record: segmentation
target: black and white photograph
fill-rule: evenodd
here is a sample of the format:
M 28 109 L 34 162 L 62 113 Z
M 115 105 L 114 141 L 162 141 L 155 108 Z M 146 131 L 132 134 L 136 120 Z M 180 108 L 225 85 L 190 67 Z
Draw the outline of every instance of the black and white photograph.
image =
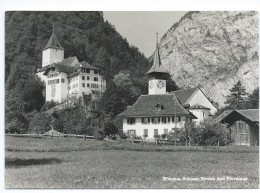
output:
M 3 83 L 3 160 L 3 185 L 5 190 L 38 189 L 199 189 L 259 189 L 259 10 L 255 9 L 214 10 L 192 9 L 175 10 L 174 6 L 165 10 L 121 10 L 89 9 L 83 6 L 81 10 L 67 9 L 40 10 L 28 7 L 24 9 L 6 9 L 3 13 L 3 62 L 1 67 Z

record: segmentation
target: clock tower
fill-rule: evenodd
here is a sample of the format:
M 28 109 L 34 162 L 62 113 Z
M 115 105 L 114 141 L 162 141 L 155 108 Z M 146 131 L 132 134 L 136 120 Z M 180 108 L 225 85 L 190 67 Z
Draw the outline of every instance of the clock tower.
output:
M 154 53 L 153 64 L 150 70 L 146 73 L 149 77 L 149 85 L 148 91 L 149 89 L 149 95 L 157 95 L 166 94 L 166 81 L 165 77 L 168 73 L 167 70 L 165 70 L 161 64 L 160 56 L 159 52 L 158 39 L 158 33 L 155 34 L 157 34 L 156 41 L 156 48 Z

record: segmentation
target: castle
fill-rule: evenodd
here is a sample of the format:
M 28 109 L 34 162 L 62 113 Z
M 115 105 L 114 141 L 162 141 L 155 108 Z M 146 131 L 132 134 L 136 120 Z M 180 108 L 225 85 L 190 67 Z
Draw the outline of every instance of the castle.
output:
M 42 68 L 38 70 L 37 75 L 41 80 L 45 82 L 46 88 L 46 101 L 50 101 L 61 102 L 67 100 L 71 96 L 80 97 L 91 94 L 93 98 L 94 97 L 100 97 L 106 88 L 106 80 L 99 74 L 100 70 L 84 61 L 80 63 L 76 57 L 71 57 L 64 59 L 64 48 L 60 44 L 57 38 L 53 28 L 53 32 L 48 42 L 42 51 Z

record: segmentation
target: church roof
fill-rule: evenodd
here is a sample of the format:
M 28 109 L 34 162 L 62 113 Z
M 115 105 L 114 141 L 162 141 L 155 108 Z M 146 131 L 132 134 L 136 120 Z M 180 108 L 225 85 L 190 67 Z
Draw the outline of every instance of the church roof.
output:
M 185 103 L 190 97 L 197 89 L 197 87 L 195 88 L 186 89 L 182 90 L 179 90 L 171 92 L 171 93 L 176 95 L 176 96 L 180 102 L 181 104 L 185 104 Z
M 58 49 L 63 50 L 65 49 L 60 45 L 60 44 L 54 32 L 54 29 L 53 32 L 48 42 L 44 48 L 43 50 L 50 48 Z
M 197 103 L 193 105 L 189 108 L 192 109 L 202 109 L 209 110 L 211 109 L 200 104 Z
M 146 74 L 157 73 L 165 73 L 165 74 L 169 72 L 163 68 L 165 67 L 162 66 L 159 52 L 159 48 L 158 43 L 156 43 L 156 47 L 153 58 L 153 64 L 151 68 Z
M 136 117 L 157 116 L 178 116 L 185 115 L 189 116 L 194 119 L 198 118 L 197 117 L 183 107 L 178 101 L 175 95 L 174 94 L 171 94 L 167 95 L 141 95 L 135 103 L 130 107 L 126 110 L 117 116 Z M 156 107 L 157 104 L 163 105 L 164 108 L 162 110 L 158 111 Z

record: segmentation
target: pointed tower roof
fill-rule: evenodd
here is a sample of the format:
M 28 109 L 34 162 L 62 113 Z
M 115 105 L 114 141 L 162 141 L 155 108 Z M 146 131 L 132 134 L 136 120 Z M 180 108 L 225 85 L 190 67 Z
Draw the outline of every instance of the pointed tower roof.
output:
M 159 53 L 158 38 L 158 33 L 155 34 L 157 34 L 156 41 L 156 47 L 153 58 L 153 64 L 151 68 L 146 74 L 157 73 L 168 73 L 168 71 L 164 69 L 161 63 L 160 55 Z
M 54 26 L 53 28 L 53 32 L 47 44 L 46 45 L 43 50 L 50 48 L 58 49 L 63 50 L 65 49 L 60 45 L 60 44 L 56 36 L 54 30 Z

